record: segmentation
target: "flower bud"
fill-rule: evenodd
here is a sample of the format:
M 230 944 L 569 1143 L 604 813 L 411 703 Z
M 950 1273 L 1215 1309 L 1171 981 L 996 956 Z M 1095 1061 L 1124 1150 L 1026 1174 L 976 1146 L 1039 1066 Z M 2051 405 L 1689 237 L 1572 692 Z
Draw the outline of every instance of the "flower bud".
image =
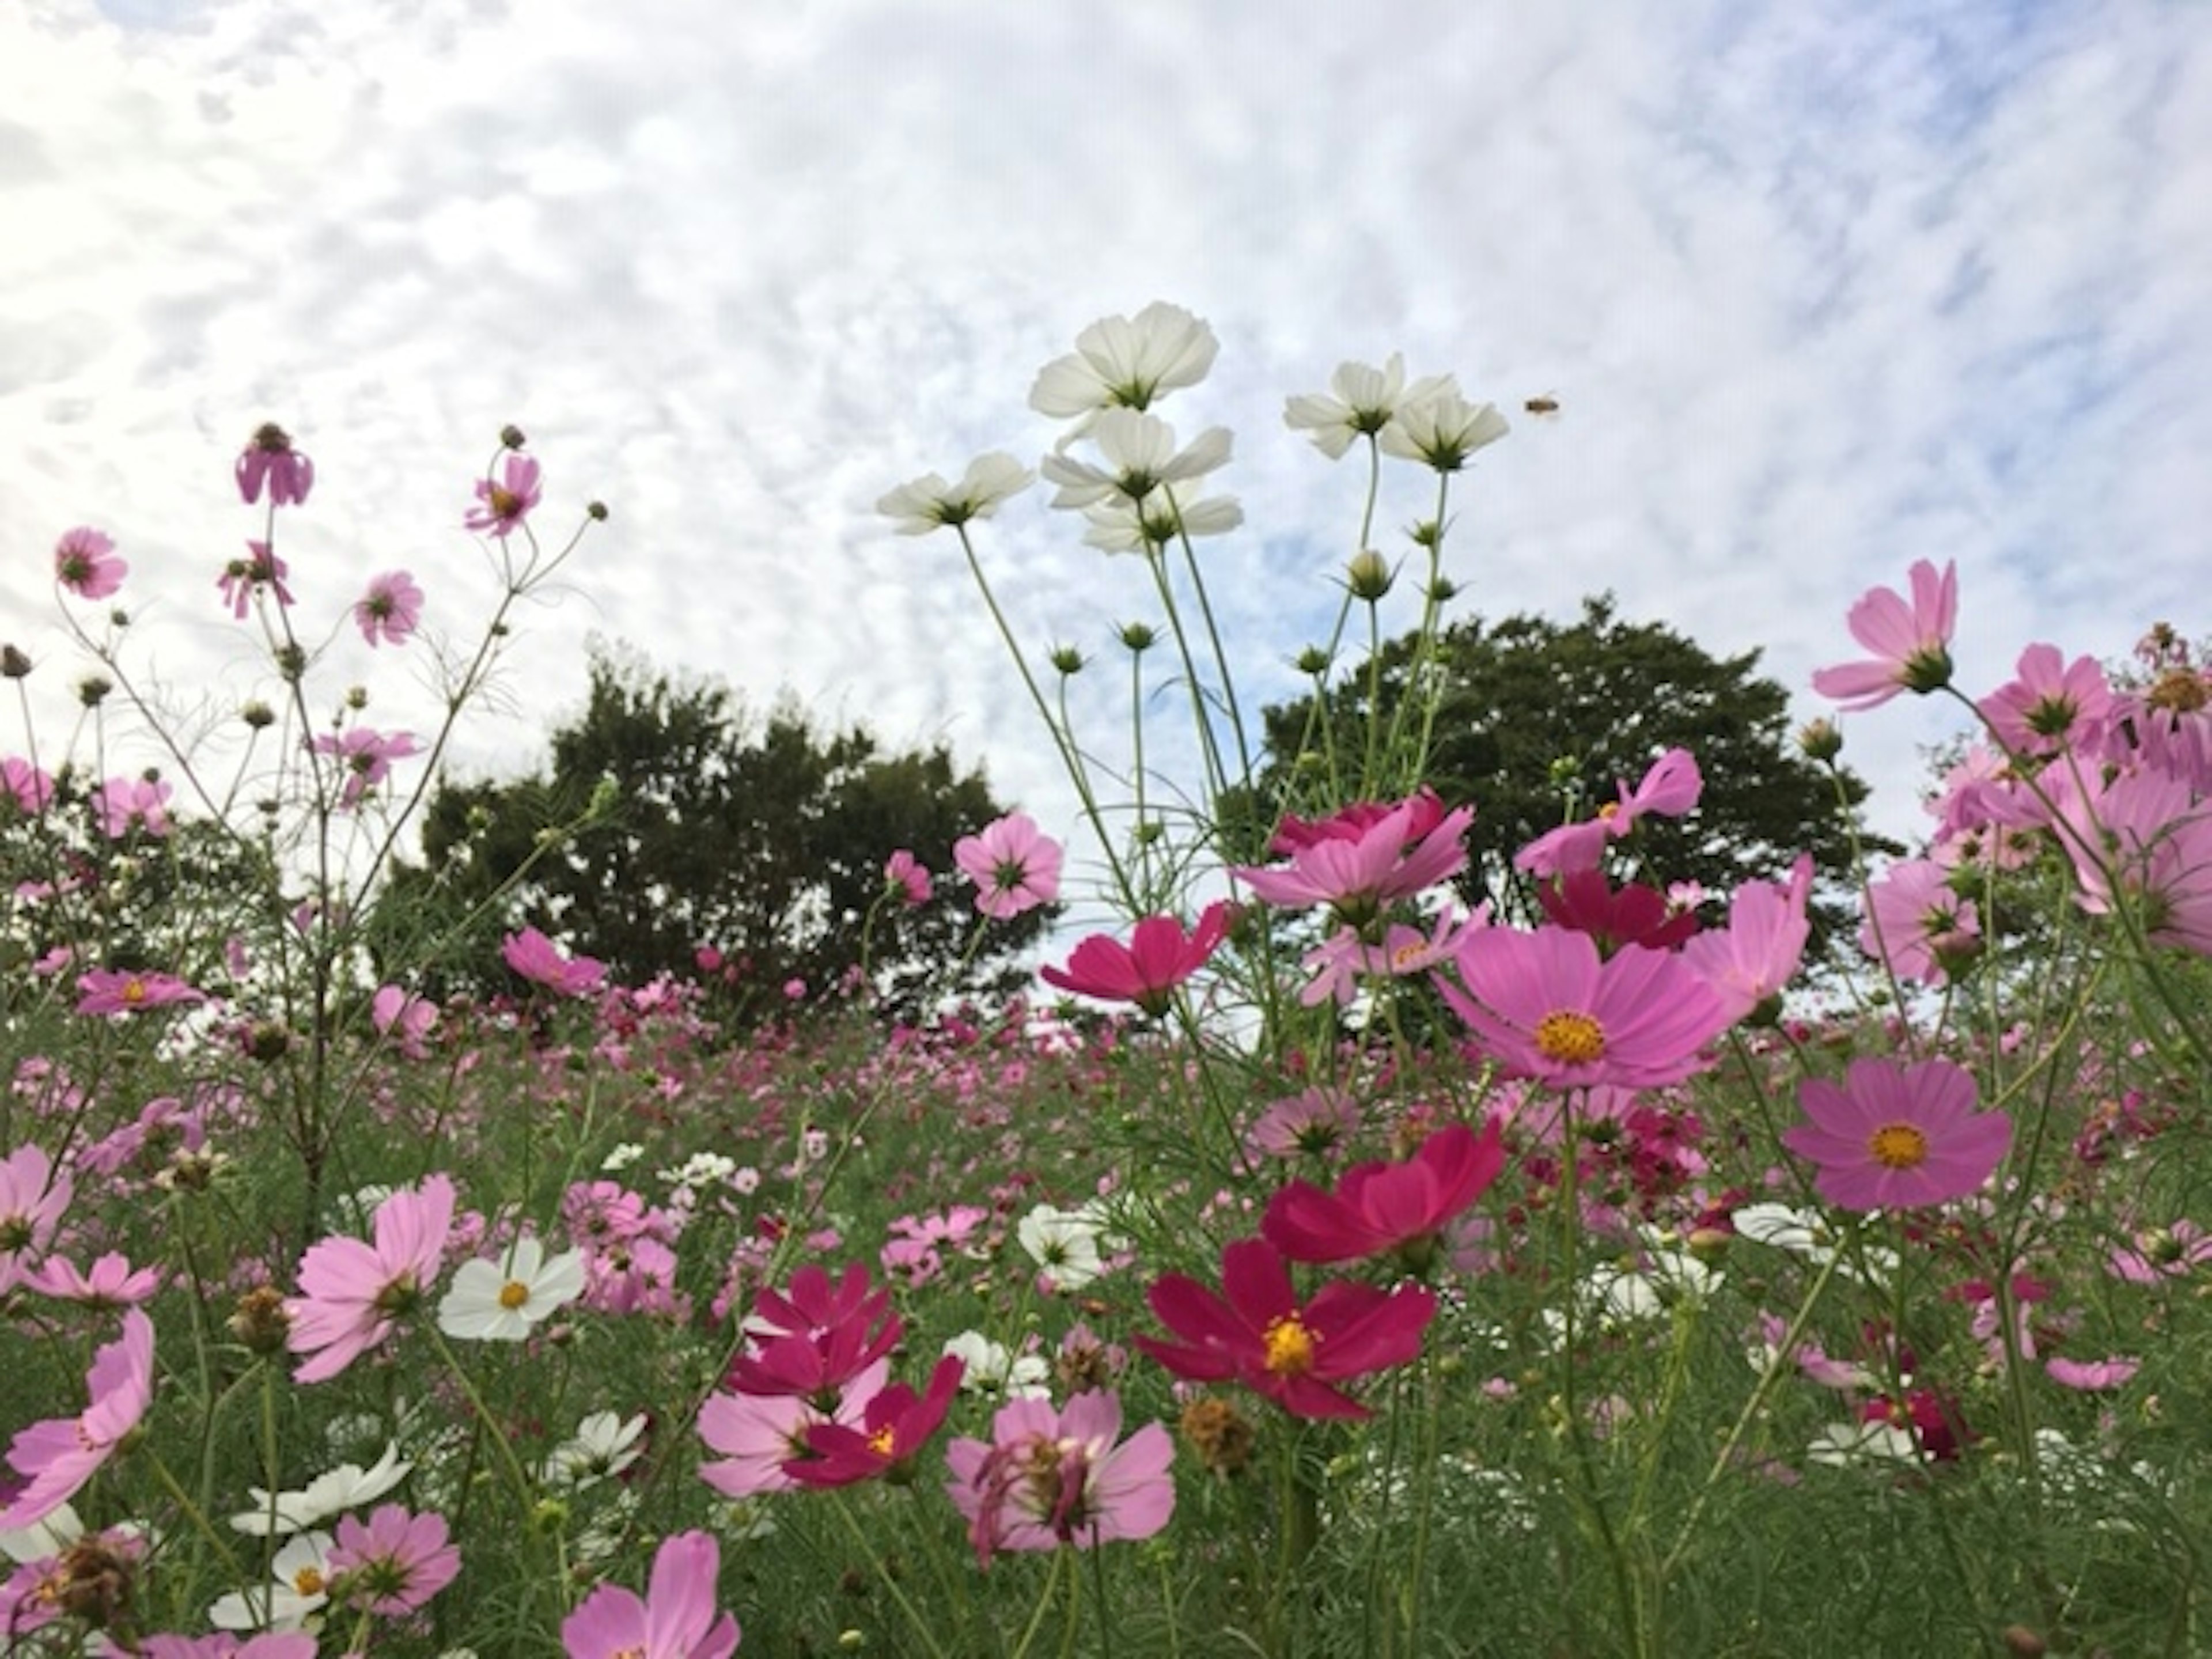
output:
M 526 447 L 527 438 L 519 427 L 510 423 L 502 427 L 499 434 L 500 443 L 507 449 L 519 451 Z
M 130 624 L 131 618 L 128 611 L 117 607 L 109 613 L 109 620 L 112 626 L 118 629 L 127 628 Z
M 1346 585 L 1354 598 L 1371 605 L 1378 602 L 1388 593 L 1394 584 L 1395 573 L 1381 554 L 1372 550 L 1364 550 L 1352 558 L 1346 569 Z
M 80 702 L 88 708 L 99 706 L 113 690 L 112 683 L 103 677 L 94 675 L 81 680 L 76 690 Z
M 1311 678 L 1320 678 L 1329 671 L 1333 659 L 1329 653 L 1322 647 L 1310 646 L 1302 650 L 1296 659 L 1295 665 L 1298 672 Z
M 14 679 L 22 679 L 31 672 L 33 665 L 28 656 L 13 643 L 0 646 L 0 676 Z
M 265 729 L 274 723 L 276 716 L 272 708 L 264 702 L 254 700 L 246 703 L 240 711 L 240 719 L 251 728 L 257 731 Z
M 1409 539 L 1416 545 L 1424 549 L 1432 550 L 1440 544 L 1443 535 L 1443 526 L 1440 521 L 1431 520 L 1415 522 L 1407 532 Z
M 609 508 L 604 502 L 594 500 L 587 503 L 586 509 L 588 517 L 595 521 L 603 522 L 606 521 L 610 515 Z
M 250 1352 L 266 1356 L 283 1350 L 290 1322 L 281 1291 L 264 1285 L 247 1291 L 241 1297 L 226 1323 L 232 1335 Z
M 1435 605 L 1441 607 L 1451 602 L 1460 591 L 1458 586 L 1449 578 L 1439 574 L 1427 589 L 1427 598 Z
M 1151 648 L 1157 641 L 1157 635 L 1150 626 L 1140 623 L 1133 623 L 1123 625 L 1119 633 L 1121 642 L 1133 653 L 1140 653 Z
M 307 652 L 295 642 L 289 642 L 277 648 L 275 653 L 275 662 L 283 678 L 289 683 L 295 684 L 303 677 L 307 663 Z
M 1069 646 L 1056 646 L 1048 653 L 1048 659 L 1051 666 L 1063 677 L 1071 677 L 1081 672 L 1085 665 L 1085 659 L 1076 648 Z
M 1831 764 L 1839 753 L 1843 744 L 1843 735 L 1838 726 L 1831 720 L 1822 717 L 1813 720 L 1801 728 L 1797 735 L 1798 746 L 1807 757 L 1820 764 Z
M 1215 1396 L 1205 1396 L 1190 1401 L 1182 1411 L 1178 1426 L 1182 1437 L 1201 1466 L 1224 1480 L 1249 1465 L 1256 1443 L 1256 1430 L 1230 1400 Z
M 345 707 L 357 712 L 366 708 L 370 699 L 367 687 L 356 684 L 348 688 L 344 696 Z

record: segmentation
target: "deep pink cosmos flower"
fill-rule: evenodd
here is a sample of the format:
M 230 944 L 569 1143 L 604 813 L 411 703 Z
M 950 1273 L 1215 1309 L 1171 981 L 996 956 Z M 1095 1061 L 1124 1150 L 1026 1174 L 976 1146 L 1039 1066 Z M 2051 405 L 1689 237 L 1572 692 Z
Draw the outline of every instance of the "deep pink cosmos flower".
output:
M 73 1195 L 73 1183 L 67 1170 L 57 1170 L 48 1154 L 37 1145 L 27 1144 L 14 1150 L 0 1164 L 0 1295 L 13 1287 L 21 1274 L 37 1262 L 51 1245 Z
M 1744 1018 L 1768 999 L 1778 996 L 1798 969 L 1809 934 L 1808 907 L 1813 871 L 1812 856 L 1802 854 L 1793 865 L 1787 888 L 1761 880 L 1747 881 L 1737 889 L 1731 902 L 1728 927 L 1700 933 L 1684 943 L 1680 957 L 1718 997 L 1730 1022 Z
M 811 1425 L 804 1434 L 807 1455 L 786 1461 L 783 1472 L 799 1486 L 819 1488 L 842 1486 L 908 1470 L 944 1422 L 966 1370 L 963 1359 L 948 1355 L 934 1367 L 927 1392 L 919 1395 L 906 1383 L 888 1384 L 867 1401 L 857 1426 L 832 1421 Z
M 118 591 L 128 571 L 128 562 L 113 555 L 113 538 L 89 526 L 78 526 L 65 532 L 55 545 L 55 567 L 57 583 L 85 599 L 106 599 Z
M 1180 1340 L 1137 1336 L 1134 1344 L 1176 1376 L 1192 1381 L 1237 1381 L 1302 1418 L 1365 1419 L 1372 1413 L 1334 1385 L 1405 1363 L 1415 1357 L 1437 1304 L 1427 1289 L 1410 1283 L 1387 1292 L 1369 1284 L 1331 1281 L 1303 1306 L 1297 1303 L 1284 1258 L 1274 1245 L 1261 1238 L 1234 1242 L 1223 1250 L 1222 1291 L 1218 1293 L 1182 1274 L 1163 1275 L 1146 1296 L 1153 1313 Z
M 1043 834 L 1027 814 L 1018 812 L 999 818 L 975 836 L 963 837 L 954 844 L 954 862 L 976 884 L 976 909 L 994 920 L 1007 920 L 1057 899 L 1063 854 L 1060 845 Z
M 716 1585 L 720 1570 L 719 1546 L 711 1535 L 696 1530 L 671 1536 L 661 1544 L 655 1556 L 647 1598 L 641 1600 L 627 1588 L 602 1583 L 562 1622 L 562 1637 L 568 1659 L 727 1659 L 739 1644 L 740 1628 L 733 1615 L 716 1611 Z
M 265 483 L 272 507 L 304 503 L 315 479 L 315 468 L 310 458 L 293 447 L 289 435 L 272 422 L 259 426 L 234 465 L 234 477 L 243 501 L 249 505 L 258 501 Z
M 884 868 L 887 890 L 897 893 L 907 908 L 916 908 L 928 902 L 933 896 L 933 888 L 930 872 L 922 866 L 908 848 L 898 848 L 890 854 Z
M 1511 1076 L 1532 1078 L 1559 1090 L 1608 1084 L 1632 1090 L 1674 1084 L 1705 1068 L 1701 1050 L 1728 1023 L 1721 1001 L 1691 969 L 1673 956 L 1632 945 L 1603 960 L 1589 936 L 1549 927 L 1531 933 L 1492 928 L 1470 936 L 1455 963 L 1465 989 L 1439 974 L 1435 982 L 1441 994 Z
M 170 784 L 158 780 L 115 776 L 91 790 L 88 800 L 103 835 L 110 840 L 121 840 L 135 827 L 156 838 L 168 835 L 173 826 L 165 809 L 173 792 Z
M 798 1485 L 787 1466 L 811 1456 L 808 1437 L 814 1429 L 830 1423 L 856 1429 L 865 1421 L 867 1406 L 889 1387 L 890 1361 L 880 1357 L 836 1386 L 810 1395 L 795 1393 L 711 1393 L 701 1408 L 696 1424 L 702 1440 L 721 1457 L 699 1464 L 699 1477 L 724 1495 L 739 1498 L 793 1489 Z
M 235 619 L 244 620 L 255 589 L 266 586 L 273 592 L 280 606 L 289 607 L 295 600 L 285 581 L 289 571 L 284 561 L 274 554 L 269 542 L 247 539 L 248 557 L 231 560 L 218 580 L 218 587 Z
M 396 1316 L 411 1310 L 427 1292 L 441 1269 L 457 1197 L 453 1182 L 442 1174 L 425 1179 L 419 1189 L 392 1193 L 379 1205 L 373 1220 L 374 1245 L 343 1235 L 326 1238 L 308 1248 L 299 1265 L 300 1297 L 286 1300 L 287 1345 L 293 1352 L 312 1356 L 295 1371 L 295 1381 L 317 1383 L 339 1375 L 356 1357 L 386 1340 Z
M 403 644 L 418 626 L 425 595 L 407 571 L 382 573 L 370 580 L 365 596 L 353 606 L 354 617 L 365 640 L 373 648 L 383 643 Z
M 2104 670 L 2094 658 L 2083 655 L 2067 665 L 2057 646 L 2039 642 L 2026 647 L 2018 660 L 2015 678 L 1983 699 L 1976 707 L 1997 738 L 2015 755 L 2043 756 L 2065 750 L 2094 755 L 2103 741 L 2116 710 L 2116 701 Z
M 398 1504 L 378 1505 L 366 1523 L 350 1514 L 339 1518 L 335 1528 L 335 1547 L 329 1557 L 329 1593 L 332 1602 L 381 1617 L 402 1616 L 419 1609 L 458 1576 L 461 1559 L 458 1547 L 450 1544 L 445 1517 L 434 1512 L 414 1515 Z
M 948 1448 L 949 1494 L 969 1523 L 970 1538 L 984 1566 L 998 1550 L 1041 1551 L 1152 1537 L 1168 1524 L 1175 1504 L 1171 1440 L 1160 1423 L 1149 1423 L 1120 1442 L 1122 1417 L 1118 1395 L 1102 1389 L 1080 1393 L 1058 1411 L 1046 1399 L 1022 1398 L 1008 1401 L 995 1414 L 989 1442 L 962 1437 Z
M 795 1271 L 787 1294 L 763 1287 L 744 1325 L 752 1342 L 732 1364 L 726 1381 L 732 1389 L 744 1394 L 818 1395 L 837 1389 L 890 1352 L 902 1334 L 902 1322 L 890 1307 L 890 1289 L 871 1290 L 866 1265 L 854 1262 L 834 1285 L 823 1269 L 811 1263 Z
M 1300 1179 L 1291 1182 L 1270 1197 L 1261 1224 L 1263 1237 L 1291 1261 L 1320 1263 L 1346 1261 L 1395 1252 L 1416 1273 L 1427 1266 L 1441 1232 L 1487 1189 L 1504 1166 L 1504 1152 L 1498 1126 L 1493 1121 L 1480 1137 L 1466 1123 L 1453 1123 L 1429 1136 L 1412 1158 L 1400 1163 L 1368 1162 L 1346 1171 L 1333 1194 Z
M 1698 925 L 1693 910 L 1676 908 L 1658 890 L 1633 882 L 1615 889 L 1601 869 L 1577 870 L 1540 883 L 1536 890 L 1540 905 L 1554 926 L 1586 934 L 1597 944 L 1601 955 L 1611 956 L 1625 945 L 1637 945 L 1654 951 L 1670 951 L 1697 933 Z
M 1350 836 L 1323 833 L 1296 850 L 1289 869 L 1237 866 L 1230 872 L 1267 903 L 1293 909 L 1327 903 L 1341 922 L 1364 927 L 1384 905 L 1419 893 L 1456 874 L 1468 861 L 1462 837 L 1474 815 L 1473 807 L 1462 807 L 1431 822 L 1431 797 L 1416 797 L 1390 810 Z
M 31 1528 L 76 1493 L 140 1421 L 152 1400 L 154 1332 L 147 1316 L 133 1307 L 124 1314 L 120 1338 L 98 1349 L 88 1375 L 88 1405 L 78 1417 L 36 1421 L 15 1434 L 7 1460 L 27 1482 L 0 1511 L 0 1533 Z
M 1322 819 L 1310 821 L 1286 813 L 1269 845 L 1268 851 L 1279 856 L 1291 856 L 1309 847 L 1330 840 L 1357 842 L 1382 819 L 1403 810 L 1411 809 L 1405 823 L 1405 839 L 1409 844 L 1424 838 L 1442 823 L 1447 810 L 1432 787 L 1426 786 L 1400 802 L 1356 802 Z
M 526 927 L 520 933 L 504 936 L 501 953 L 507 966 L 521 977 L 566 996 L 586 995 L 599 989 L 605 977 L 605 965 L 593 957 L 565 956 L 540 930 Z
M 367 727 L 355 726 L 341 733 L 319 735 L 313 741 L 313 752 L 337 757 L 344 770 L 340 804 L 348 807 L 356 806 L 368 790 L 386 780 L 392 763 L 420 752 L 415 735 L 407 732 L 386 735 Z
M 1814 689 L 1850 711 L 1880 707 L 1905 690 L 1924 696 L 1949 684 L 1954 668 L 1948 647 L 1955 622 L 1957 602 L 1956 563 L 1947 564 L 1940 574 L 1929 561 L 1917 561 L 1910 570 L 1911 600 L 1887 588 L 1873 588 L 1852 606 L 1846 621 L 1853 638 L 1875 654 L 1871 659 L 1815 671 Z
M 1867 914 L 1857 937 L 1860 948 L 1876 961 L 1886 961 L 1897 979 L 1909 982 L 1936 984 L 1956 975 L 1979 952 L 1981 943 L 1977 908 L 1949 886 L 1951 872 L 1931 860 L 1898 861 L 1865 888 L 1863 902 Z
M 1977 1113 L 1977 1086 L 1969 1073 L 1941 1058 L 1910 1065 L 1871 1057 L 1853 1061 L 1843 1085 L 1812 1079 L 1801 1085 L 1800 1103 L 1810 1122 L 1784 1132 L 1781 1139 L 1789 1150 L 1818 1164 L 1815 1188 L 1832 1203 L 1855 1211 L 1917 1207 L 1944 1202 L 1977 1191 L 2002 1162 L 2011 1141 L 2012 1121 L 2001 1111 Z
M 78 998 L 74 1012 L 86 1015 L 117 1015 L 136 1013 L 159 1007 L 206 1002 L 205 994 L 174 975 L 149 971 L 97 969 L 86 972 L 78 981 Z
M 1175 990 L 1208 961 L 1228 932 L 1235 913 L 1224 901 L 1208 905 L 1196 926 L 1187 936 L 1179 919 L 1166 915 L 1150 916 L 1136 923 L 1128 946 L 1104 935 L 1093 935 L 1077 944 L 1065 969 L 1047 965 L 1039 969 L 1041 978 L 1059 989 L 1104 1000 L 1132 1002 L 1154 1018 L 1164 1015 L 1171 1005 Z
M 540 465 L 536 459 L 510 452 L 503 457 L 501 478 L 485 477 L 476 481 L 475 491 L 478 505 L 470 510 L 464 520 L 465 529 L 503 538 L 522 524 L 528 513 L 538 504 L 542 492 Z

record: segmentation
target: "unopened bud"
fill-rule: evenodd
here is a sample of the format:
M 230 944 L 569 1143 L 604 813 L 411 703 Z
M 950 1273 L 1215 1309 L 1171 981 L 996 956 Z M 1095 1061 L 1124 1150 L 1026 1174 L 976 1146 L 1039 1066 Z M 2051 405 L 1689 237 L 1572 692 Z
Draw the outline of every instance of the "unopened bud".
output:
M 276 717 L 273 709 L 265 702 L 257 700 L 246 702 L 240 711 L 240 719 L 251 728 L 257 731 L 264 729 L 273 724 Z
M 1438 574 L 1427 590 L 1427 596 L 1433 604 L 1440 607 L 1451 602 L 1460 591 L 1457 585 L 1446 576 Z
M 32 671 L 33 665 L 30 658 L 16 646 L 10 643 L 0 647 L 0 675 L 9 678 L 19 679 L 27 677 Z
M 348 688 L 343 697 L 347 708 L 358 712 L 367 708 L 370 696 L 366 687 L 357 684 Z
M 606 521 L 610 515 L 609 508 L 604 502 L 595 500 L 587 503 L 586 510 L 588 517 L 595 521 L 603 522 Z
M 1417 522 L 1408 528 L 1407 534 L 1410 540 L 1417 546 L 1425 549 L 1435 549 L 1443 540 L 1443 528 L 1438 520 L 1425 520 Z
M 519 427 L 510 423 L 502 427 L 499 434 L 501 444 L 507 449 L 519 451 L 525 447 L 526 441 L 526 435 Z
M 109 617 L 111 625 L 118 629 L 126 628 L 130 625 L 131 618 L 127 611 L 119 608 L 110 611 Z
M 274 659 L 283 678 L 289 683 L 296 683 L 303 677 L 307 663 L 307 652 L 295 642 L 289 642 L 276 648 Z
M 1298 672 L 1311 678 L 1320 678 L 1329 671 L 1333 659 L 1330 653 L 1322 647 L 1310 646 L 1301 651 L 1295 661 L 1295 665 Z
M 290 1322 L 282 1293 L 265 1285 L 244 1292 L 227 1322 L 230 1333 L 240 1344 L 257 1354 L 270 1355 L 284 1348 Z
M 1346 568 L 1346 585 L 1354 598 L 1369 604 L 1379 602 L 1389 591 L 1395 581 L 1395 572 L 1379 552 L 1366 549 L 1354 556 Z
M 1825 765 L 1832 763 L 1840 752 L 1844 741 L 1841 729 L 1832 720 L 1821 716 L 1808 722 L 1797 732 L 1797 742 L 1801 751 L 1815 763 Z
M 1052 648 L 1048 654 L 1048 659 L 1051 666 L 1063 677 L 1071 677 L 1081 672 L 1085 665 L 1085 659 L 1076 648 L 1069 646 L 1059 646 Z
M 112 683 L 103 677 L 94 674 L 79 682 L 76 693 L 82 704 L 87 708 L 98 707 L 113 690 Z
M 1133 653 L 1140 653 L 1151 648 L 1157 641 L 1157 635 L 1151 627 L 1141 623 L 1131 623 L 1122 626 L 1119 634 L 1120 641 Z

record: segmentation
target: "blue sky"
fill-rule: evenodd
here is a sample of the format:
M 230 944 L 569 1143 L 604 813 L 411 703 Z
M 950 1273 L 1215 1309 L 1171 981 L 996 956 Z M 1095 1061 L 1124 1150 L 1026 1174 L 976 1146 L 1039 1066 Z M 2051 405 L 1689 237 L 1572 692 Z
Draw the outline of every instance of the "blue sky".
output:
M 946 740 L 1063 832 L 1073 805 L 949 541 L 898 538 L 870 510 L 893 483 L 998 447 L 1035 459 L 1055 432 L 1024 406 L 1033 375 L 1092 319 L 1167 298 L 1208 319 L 1223 343 L 1215 374 L 1164 410 L 1182 431 L 1230 425 L 1246 531 L 1206 550 L 1248 696 L 1281 695 L 1287 659 L 1322 629 L 1358 520 L 1359 479 L 1283 427 L 1282 399 L 1395 350 L 1505 408 L 1553 392 L 1564 418 L 1517 425 L 1458 491 L 1452 569 L 1467 611 L 1571 613 L 1595 590 L 1726 653 L 1757 647 L 1811 716 L 1810 670 L 1851 656 L 1845 607 L 1922 556 L 1960 565 L 1962 682 L 1992 687 L 2032 639 L 2115 657 L 2156 618 L 2203 632 L 2212 489 L 2212 5 L 1773 3 L 1053 6 L 1026 0 L 882 0 L 711 8 L 674 0 L 19 0 L 0 14 L 0 632 L 58 656 L 47 576 L 52 538 L 83 521 L 118 537 L 152 668 L 195 691 L 252 693 L 214 578 L 258 522 L 228 494 L 228 459 L 258 421 L 283 421 L 322 469 L 313 507 L 283 528 L 303 605 L 333 617 L 372 571 L 405 565 L 431 592 L 431 622 L 460 635 L 489 595 L 460 513 L 499 425 L 519 422 L 548 469 L 550 523 L 599 496 L 612 507 L 557 602 L 524 618 L 506 707 L 468 728 L 465 767 L 526 765 L 596 632 L 769 700 L 782 686 L 896 743 Z M 1109 657 L 1113 626 L 1152 617 L 1140 567 L 1091 551 L 1036 492 L 987 529 L 982 546 L 1023 636 Z M 1897 707 L 1850 721 L 1848 757 L 1877 782 L 1885 827 L 1911 829 L 1917 745 L 1948 728 L 1932 708 Z M 429 718 L 410 664 L 339 639 L 330 683 L 364 678 L 388 726 Z M 1091 741 L 1117 742 L 1120 676 L 1078 682 Z M 1395 528 L 1425 509 L 1426 482 L 1401 472 L 1378 520 Z

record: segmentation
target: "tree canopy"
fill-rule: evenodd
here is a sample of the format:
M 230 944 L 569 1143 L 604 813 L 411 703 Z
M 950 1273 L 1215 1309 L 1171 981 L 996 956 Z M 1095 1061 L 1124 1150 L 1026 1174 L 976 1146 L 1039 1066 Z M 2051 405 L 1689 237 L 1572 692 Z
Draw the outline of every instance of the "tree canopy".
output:
M 744 1018 L 773 1012 L 793 979 L 817 995 L 862 965 L 864 927 L 884 888 L 884 860 L 902 847 L 939 878 L 936 895 L 920 907 L 884 904 L 866 928 L 869 976 L 888 1009 L 912 1012 L 927 994 L 1002 989 L 1023 975 L 1007 964 L 1048 923 L 1042 910 L 994 925 L 955 980 L 975 918 L 969 894 L 948 880 L 953 842 L 1002 813 L 980 771 L 961 771 L 945 746 L 889 752 L 860 724 L 826 730 L 788 699 L 757 715 L 722 682 L 673 678 L 635 655 L 593 646 L 586 704 L 553 732 L 548 764 L 511 781 L 441 781 L 425 811 L 422 865 L 402 866 L 386 890 L 387 924 L 377 932 L 402 959 L 418 959 L 430 922 L 456 936 L 433 966 L 448 984 L 499 981 L 498 933 L 526 922 L 630 981 L 696 971 L 701 951 L 718 952 Z

